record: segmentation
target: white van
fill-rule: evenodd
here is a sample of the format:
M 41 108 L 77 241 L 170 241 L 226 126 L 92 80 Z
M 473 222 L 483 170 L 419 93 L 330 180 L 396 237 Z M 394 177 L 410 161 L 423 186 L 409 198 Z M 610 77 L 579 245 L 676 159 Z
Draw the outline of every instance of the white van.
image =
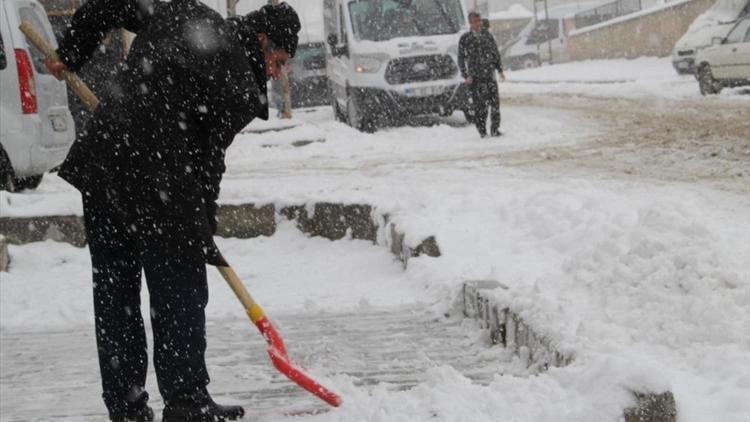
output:
M 713 38 L 721 38 L 725 37 L 734 24 L 736 20 L 745 15 L 750 14 L 750 0 L 718 0 L 708 10 L 696 18 L 685 33 L 676 43 L 672 53 L 672 60 L 675 70 L 680 74 L 695 74 L 695 56 L 698 51 L 711 45 Z
M 503 64 L 512 70 L 536 67 L 548 62 L 559 63 L 570 61 L 570 55 L 568 49 L 568 33 L 574 29 L 574 20 L 573 16 L 577 13 L 599 6 L 603 2 L 588 2 L 552 7 L 546 12 L 542 10 L 537 12 L 537 20 L 531 20 L 514 41 L 502 48 Z
M 35 0 L 1 0 L 0 5 L 0 104 L 0 189 L 11 191 L 37 188 L 44 173 L 57 166 L 62 162 L 75 138 L 75 126 L 67 102 L 67 93 L 65 83 L 57 80 L 47 71 L 42 53 L 30 46 L 19 29 L 21 21 L 28 21 L 55 47 L 56 42 L 44 8 Z
M 457 64 L 458 41 L 462 33 L 468 30 L 467 12 L 462 0 L 324 0 L 324 22 L 327 44 L 327 69 L 334 112 L 337 118 L 360 130 L 373 132 L 379 123 L 397 121 L 402 117 L 418 115 L 448 115 L 459 109 L 471 114 L 468 91 L 461 77 Z

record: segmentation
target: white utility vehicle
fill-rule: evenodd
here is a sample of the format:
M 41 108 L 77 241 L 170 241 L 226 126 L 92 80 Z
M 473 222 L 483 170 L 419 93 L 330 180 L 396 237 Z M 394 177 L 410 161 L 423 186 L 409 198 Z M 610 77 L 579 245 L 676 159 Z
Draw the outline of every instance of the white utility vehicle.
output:
M 711 46 L 701 49 L 696 56 L 696 69 L 700 90 L 703 95 L 719 93 L 725 87 L 730 87 L 750 85 L 750 15 L 738 21 L 730 30 L 726 37 L 715 37 Z
M 568 49 L 568 33 L 575 28 L 573 16 L 577 13 L 598 6 L 601 2 L 596 1 L 551 7 L 546 11 L 542 10 L 537 12 L 537 20 L 532 19 L 520 33 L 517 38 L 502 48 L 503 64 L 513 70 L 537 67 L 544 63 L 561 63 L 570 61 L 570 55 Z
M 700 49 L 710 46 L 714 37 L 725 37 L 738 18 L 750 14 L 750 0 L 718 0 L 708 10 L 696 18 L 685 33 L 676 43 L 672 53 L 672 60 L 675 70 L 680 74 L 695 74 L 695 56 Z
M 44 9 L 38 2 L 31 0 L 1 0 L 0 5 L 0 110 L 0 189 L 11 191 L 36 188 L 41 181 L 43 174 L 61 163 L 75 137 L 74 123 L 68 107 L 65 82 L 58 81 L 47 71 L 42 53 L 31 47 L 19 28 L 22 21 L 29 21 L 47 41 L 56 46 L 53 32 Z
M 374 131 L 380 122 L 398 122 L 401 118 L 418 115 L 448 115 L 459 109 L 471 115 L 468 91 L 461 77 L 457 64 L 458 41 L 462 33 L 468 30 L 467 12 L 462 0 L 325 0 L 324 19 L 327 43 L 327 69 L 334 112 L 337 118 L 362 131 Z

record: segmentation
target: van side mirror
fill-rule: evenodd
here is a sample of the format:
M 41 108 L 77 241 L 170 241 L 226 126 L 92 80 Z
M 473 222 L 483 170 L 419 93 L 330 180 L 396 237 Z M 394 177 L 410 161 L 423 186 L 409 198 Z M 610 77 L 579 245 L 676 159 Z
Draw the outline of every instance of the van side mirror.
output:
M 331 50 L 331 54 L 335 57 L 343 56 L 344 55 L 348 55 L 348 49 L 346 45 L 339 45 L 339 41 L 336 34 L 328 34 L 327 41 L 330 46 Z
M 724 44 L 725 40 L 724 38 L 720 37 L 713 37 L 712 40 L 712 45 L 719 45 Z
M 338 38 L 336 34 L 330 33 L 327 38 L 327 42 L 332 48 L 336 46 L 338 43 Z

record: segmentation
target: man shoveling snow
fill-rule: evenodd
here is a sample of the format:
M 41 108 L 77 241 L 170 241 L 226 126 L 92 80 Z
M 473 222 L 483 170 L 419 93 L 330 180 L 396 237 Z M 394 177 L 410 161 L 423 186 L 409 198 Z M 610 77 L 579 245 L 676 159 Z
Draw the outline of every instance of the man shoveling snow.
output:
M 104 401 L 112 421 L 153 421 L 145 386 L 148 359 L 140 303 L 141 270 L 145 273 L 149 291 L 154 341 L 154 363 L 159 389 L 165 403 L 163 422 L 196 422 L 238 419 L 245 411 L 240 407 L 214 404 L 207 390 L 205 310 L 208 295 L 205 263 L 217 265 L 223 262 L 212 238 L 216 228 L 216 206 L 226 150 L 236 134 L 255 117 L 267 119 L 266 77 L 278 77 L 281 65 L 296 52 L 300 24 L 297 14 L 289 5 L 267 6 L 246 16 L 226 20 L 197 0 L 90 0 L 77 11 L 58 51 L 60 61 L 48 60 L 47 67 L 60 79 L 62 69 L 75 71 L 85 64 L 108 31 L 122 27 L 138 34 L 125 62 L 112 83 L 111 94 L 102 99 L 83 135 L 74 144 L 60 170 L 60 176 L 77 188 L 83 197 L 85 223 L 93 270 L 95 323 Z

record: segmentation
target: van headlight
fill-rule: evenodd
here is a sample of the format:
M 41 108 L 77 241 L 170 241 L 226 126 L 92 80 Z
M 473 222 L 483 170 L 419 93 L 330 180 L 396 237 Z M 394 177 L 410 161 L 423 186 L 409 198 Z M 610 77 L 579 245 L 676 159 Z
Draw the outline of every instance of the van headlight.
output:
M 356 56 L 354 59 L 354 71 L 358 73 L 377 73 L 384 62 L 387 61 L 387 57 L 365 56 Z

